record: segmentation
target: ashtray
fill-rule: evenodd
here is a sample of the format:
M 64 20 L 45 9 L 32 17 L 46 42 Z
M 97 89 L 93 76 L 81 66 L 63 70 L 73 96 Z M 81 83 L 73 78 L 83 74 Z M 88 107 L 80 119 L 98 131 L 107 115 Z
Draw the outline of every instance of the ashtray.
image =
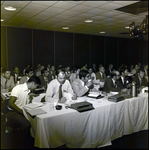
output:
M 61 105 L 57 105 L 55 106 L 56 110 L 61 110 L 62 108 L 62 106 Z

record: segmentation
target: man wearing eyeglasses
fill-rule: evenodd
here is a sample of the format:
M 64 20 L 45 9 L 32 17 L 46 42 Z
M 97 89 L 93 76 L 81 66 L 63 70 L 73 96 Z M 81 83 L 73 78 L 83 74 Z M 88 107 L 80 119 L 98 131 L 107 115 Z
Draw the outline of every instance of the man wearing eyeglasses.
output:
M 81 70 L 79 73 L 79 79 L 77 79 L 73 82 L 72 83 L 72 87 L 77 96 L 79 97 L 83 96 L 89 92 L 91 88 L 92 89 L 93 88 L 93 84 L 91 79 L 90 78 L 89 72 L 86 70 Z
M 103 88 L 103 92 L 104 91 L 108 93 L 110 93 L 110 91 L 115 92 L 120 92 L 121 90 L 119 87 L 119 86 L 117 82 L 118 81 L 120 77 L 120 73 L 117 71 L 116 71 L 110 75 L 112 76 L 108 78 L 107 77 Z

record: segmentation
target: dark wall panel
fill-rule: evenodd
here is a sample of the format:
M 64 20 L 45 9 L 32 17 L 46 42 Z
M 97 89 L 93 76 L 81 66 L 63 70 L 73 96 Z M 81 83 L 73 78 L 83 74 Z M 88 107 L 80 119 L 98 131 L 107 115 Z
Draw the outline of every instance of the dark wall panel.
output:
M 132 64 L 133 65 L 138 64 L 140 61 L 139 57 L 140 59 L 140 50 L 139 52 L 140 46 L 140 41 L 132 39 L 130 39 L 129 42 L 130 54 L 129 52 L 130 56 L 129 54 L 130 66 Z
M 92 35 L 91 38 L 91 64 L 95 63 L 96 64 L 96 68 L 98 71 L 99 64 L 102 64 L 104 67 L 104 58 L 105 54 L 104 56 L 105 44 L 105 37 L 100 36 L 96 36 Z
M 9 68 L 12 69 L 13 69 L 13 66 L 16 65 L 19 67 L 21 73 L 23 71 L 24 67 L 28 64 L 32 65 L 32 30 L 30 29 L 25 29 L 19 28 L 9 27 L 7 28 L 7 32 L 8 50 L 8 58 Z
M 59 32 L 55 32 L 55 67 L 59 67 L 57 66 L 62 65 L 64 67 L 68 66 L 72 67 L 73 65 L 73 34 L 71 33 Z
M 7 67 L 7 58 L 6 53 L 7 55 L 6 50 L 6 27 L 2 26 L 1 27 L 1 66 L 3 67 Z
M 44 65 L 46 68 L 48 64 L 54 65 L 54 32 L 52 31 L 37 30 L 33 30 L 33 56 L 34 68 L 36 68 L 38 64 Z
M 111 63 L 113 64 L 113 68 L 116 69 L 117 69 L 118 66 L 117 61 L 118 54 L 117 51 L 117 38 L 107 37 L 106 38 L 106 51 L 105 56 L 106 54 L 105 59 L 105 63 L 106 61 L 105 66 L 105 68 L 107 68 L 110 62 Z
M 141 41 L 140 48 L 140 53 L 141 51 L 140 57 L 141 55 L 141 60 L 140 63 L 141 61 L 144 66 L 144 64 L 148 64 L 148 42 L 146 41 Z
M 80 34 L 74 34 L 74 65 L 78 67 L 82 67 L 85 64 L 89 65 L 90 63 L 90 35 Z
M 118 59 L 118 67 L 122 64 L 124 64 L 128 66 L 129 66 L 129 41 L 130 40 L 126 39 L 119 38 L 118 41 L 118 57 L 117 55 Z

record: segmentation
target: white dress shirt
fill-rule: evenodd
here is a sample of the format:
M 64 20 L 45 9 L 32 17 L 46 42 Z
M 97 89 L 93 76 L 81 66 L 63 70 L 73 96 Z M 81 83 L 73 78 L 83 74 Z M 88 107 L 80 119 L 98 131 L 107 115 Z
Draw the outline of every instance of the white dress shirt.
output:
M 28 88 L 26 83 L 22 84 L 20 84 L 15 86 L 12 90 L 11 92 L 11 96 L 17 97 L 17 101 L 16 99 L 15 104 L 16 105 L 17 105 L 21 110 L 23 106 L 29 103 L 29 99 L 28 96 L 29 98 L 28 94 L 30 91 Z M 10 110 L 12 109 L 8 107 Z
M 57 102 L 59 99 L 59 88 L 60 84 L 57 79 L 53 79 L 48 85 L 45 97 L 45 101 L 48 102 L 52 102 L 50 103 L 54 102 Z M 62 84 L 62 93 L 66 92 L 67 93 L 71 93 L 73 95 L 74 93 L 71 86 L 70 82 L 68 80 L 64 80 L 66 81 Z

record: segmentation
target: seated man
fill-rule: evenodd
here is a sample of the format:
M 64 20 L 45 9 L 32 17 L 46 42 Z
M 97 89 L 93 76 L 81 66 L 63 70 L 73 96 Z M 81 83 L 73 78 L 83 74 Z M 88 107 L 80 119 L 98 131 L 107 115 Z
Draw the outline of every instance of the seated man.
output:
M 33 69 L 30 67 L 29 67 L 25 69 L 25 76 L 22 76 L 20 80 L 19 84 L 22 84 L 29 80 L 30 77 L 33 76 Z
M 8 122 L 8 126 L 14 129 L 16 129 L 17 133 L 20 133 L 21 137 L 18 138 L 21 138 L 23 146 L 25 146 L 25 142 L 27 141 L 27 136 L 30 132 L 30 123 L 25 117 L 23 114 L 23 109 L 22 111 L 23 106 L 33 101 L 30 98 L 30 90 L 32 90 L 36 88 L 40 83 L 40 79 L 38 77 L 34 76 L 32 76 L 26 83 L 17 85 L 12 89 L 11 96 L 9 100 L 8 105 L 9 112 L 7 114 Z
M 72 87 L 77 96 L 79 97 L 83 96 L 89 92 L 89 90 L 93 88 L 93 84 L 90 80 L 89 82 L 90 77 L 89 72 L 86 70 L 81 70 L 79 73 L 79 79 L 77 79 L 72 83 Z
M 48 85 L 46 92 L 45 99 L 46 102 L 51 102 L 49 103 L 57 102 L 64 103 L 68 100 L 64 97 L 64 93 L 69 93 L 71 96 L 72 100 L 75 100 L 77 98 L 75 94 L 72 89 L 70 82 L 67 80 L 66 79 L 65 70 L 61 68 L 59 68 L 56 72 L 56 74 L 57 78 L 52 80 Z
M 19 84 L 20 79 L 22 75 L 21 75 L 18 67 L 16 66 L 14 66 L 14 69 L 12 75 L 14 77 L 14 81 L 15 85 Z
M 119 72 L 117 71 L 114 72 L 116 73 L 112 73 L 111 76 L 112 77 L 107 78 L 104 85 L 103 90 L 104 91 L 108 93 L 110 93 L 110 91 L 113 92 L 120 92 L 121 90 L 118 84 L 117 85 L 117 81 L 119 78 Z
M 41 82 L 41 87 L 45 87 L 43 88 L 47 89 L 47 84 L 52 80 L 52 76 L 49 75 L 49 71 L 47 69 L 43 69 L 41 72 L 41 76 L 40 74 L 39 78 Z
M 132 77 L 130 76 L 127 75 L 129 74 L 126 74 L 124 69 L 121 69 L 120 72 L 120 77 L 117 81 L 118 85 L 120 88 L 121 89 L 129 88 L 129 87 L 132 82 Z
M 113 64 L 109 64 L 109 65 L 105 72 L 106 72 L 106 76 L 109 77 L 110 77 L 111 73 L 113 73 Z
M 96 79 L 100 81 L 100 86 L 99 90 L 102 91 L 103 91 L 103 87 L 106 79 L 105 68 L 102 66 L 99 67 L 99 72 L 96 73 Z
M 133 78 L 133 81 L 135 81 L 138 88 L 141 90 L 141 87 L 148 86 L 148 82 L 146 78 L 145 77 L 145 73 L 144 69 L 140 69 L 138 72 L 138 75 L 135 76 L 135 78 Z
M 4 93 L 10 92 L 15 85 L 14 80 L 14 79 L 11 75 L 11 71 L 7 68 L 8 69 L 4 68 L 3 69 L 1 77 L 1 92 Z

